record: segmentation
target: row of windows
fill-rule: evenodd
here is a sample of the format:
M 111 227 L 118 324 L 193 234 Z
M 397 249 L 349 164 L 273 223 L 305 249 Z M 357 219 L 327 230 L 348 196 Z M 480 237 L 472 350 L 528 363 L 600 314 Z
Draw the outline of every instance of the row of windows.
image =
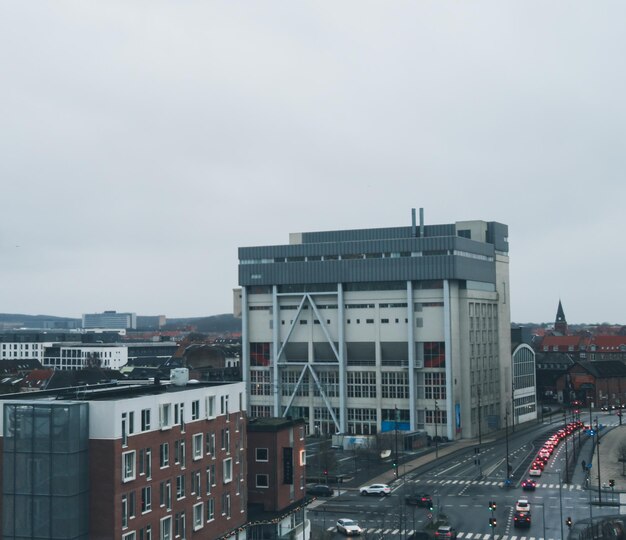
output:
M 167 516 L 161 519 L 159 525 L 159 540 L 171 540 L 174 538 L 179 538 L 183 540 L 187 539 L 186 512 L 177 512 L 174 516 Z M 206 513 L 205 510 L 205 502 L 199 502 L 193 506 L 192 513 L 192 523 L 193 531 L 197 531 L 203 528 L 205 521 L 208 523 L 215 520 L 215 498 L 211 497 L 206 502 Z M 128 495 L 122 495 L 122 521 L 124 529 L 128 527 L 129 519 L 135 518 L 134 501 L 130 500 Z M 150 525 L 137 531 L 133 531 L 127 532 L 122 535 L 122 540 L 153 540 L 152 528 Z M 227 519 L 231 519 L 231 495 L 228 493 L 224 493 L 221 498 L 221 515 Z
M 139 449 L 138 456 L 136 449 L 122 453 L 122 482 L 129 482 L 136 479 L 138 470 L 140 476 L 145 475 L 148 480 L 152 478 L 152 448 Z M 206 446 L 203 442 L 205 434 L 201 433 L 194 434 L 192 438 L 192 461 L 197 461 L 203 458 L 204 453 L 216 459 L 216 436 L 214 432 L 207 432 L 206 437 Z M 173 463 L 184 469 L 187 465 L 186 454 L 186 445 L 184 440 L 180 439 L 173 442 L 174 451 Z M 163 468 L 171 466 L 170 442 L 164 442 L 159 445 L 159 467 Z M 220 449 L 228 455 L 231 451 L 231 438 L 229 428 L 222 428 L 220 432 Z M 243 449 L 239 441 L 236 441 L 235 448 L 236 462 L 240 463 Z
M 377 389 L 377 371 L 365 371 L 357 372 L 349 371 L 347 375 L 347 387 L 348 397 L 359 398 L 376 398 L 378 394 Z M 430 399 L 444 399 L 446 394 L 445 386 L 446 382 L 445 372 L 424 372 L 417 374 L 417 381 L 418 397 Z M 408 399 L 408 373 L 402 372 L 383 371 L 381 375 L 381 394 L 383 398 L 393 398 Z M 250 395 L 272 395 L 271 371 L 267 370 L 250 370 Z M 322 371 L 317 375 L 325 395 L 330 398 L 339 397 L 339 384 L 337 372 Z M 281 372 L 282 387 L 281 394 L 286 397 L 292 395 L 301 374 L 300 371 L 287 370 Z M 312 384 L 315 396 L 320 396 L 320 389 L 309 377 L 308 373 L 305 373 L 296 392 L 296 396 L 308 396 Z
M 424 308 L 433 307 L 443 307 L 443 301 L 434 301 L 432 302 L 418 302 L 414 303 L 414 312 L 422 312 Z M 345 309 L 375 309 L 376 304 L 371 304 L 345 304 Z M 254 305 L 249 307 L 249 311 L 267 311 L 271 314 L 274 312 L 271 305 Z M 379 308 L 407 308 L 407 303 L 380 303 Z M 327 305 L 317 305 L 315 306 L 318 310 L 323 309 L 338 309 L 338 304 L 329 304 Z M 281 305 L 279 309 L 282 310 L 296 310 L 301 306 L 297 305 Z M 303 305 L 301 308 L 302 311 L 310 309 L 308 305 Z
M 175 403 L 163 403 L 158 406 L 158 426 L 161 430 L 170 428 L 174 425 L 180 425 L 184 433 L 185 427 L 185 402 Z M 190 417 L 191 421 L 199 420 L 201 416 L 205 411 L 207 419 L 212 419 L 217 417 L 217 410 L 216 406 L 217 400 L 217 396 L 207 396 L 204 401 L 198 400 L 191 401 L 191 413 Z M 126 411 L 121 413 L 121 421 L 122 443 L 124 447 L 128 444 L 128 436 L 135 433 L 135 411 Z M 149 431 L 152 427 L 152 408 L 145 408 L 140 411 L 140 424 L 141 432 Z M 219 398 L 219 415 L 227 415 L 227 421 L 229 421 L 229 395 L 221 395 Z M 239 395 L 239 410 L 243 410 L 243 396 L 241 392 Z M 201 411 L 201 404 L 205 404 L 204 411 Z M 239 431 L 239 419 L 237 424 L 237 431 Z
M 363 253 L 320 255 L 298 256 L 279 257 L 255 259 L 240 259 L 240 265 L 283 263 L 306 262 L 349 260 L 392 258 L 424 257 L 437 256 L 451 256 L 449 255 L 461 256 L 486 261 L 493 261 L 493 257 L 465 251 L 457 250 L 449 250 L 444 249 L 440 250 L 405 251 L 397 252 L 367 252 Z

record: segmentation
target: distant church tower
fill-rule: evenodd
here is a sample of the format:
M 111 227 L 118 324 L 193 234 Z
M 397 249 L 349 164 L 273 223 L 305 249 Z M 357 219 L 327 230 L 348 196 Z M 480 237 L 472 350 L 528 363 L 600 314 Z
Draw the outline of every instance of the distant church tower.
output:
M 554 328 L 555 332 L 562 335 L 568 335 L 568 327 L 567 323 L 562 306 L 560 299 L 559 301 Z

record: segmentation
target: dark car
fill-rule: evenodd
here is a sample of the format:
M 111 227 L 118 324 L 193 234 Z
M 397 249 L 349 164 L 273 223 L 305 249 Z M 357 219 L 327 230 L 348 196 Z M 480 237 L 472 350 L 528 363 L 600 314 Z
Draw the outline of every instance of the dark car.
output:
M 522 483 L 522 489 L 526 491 L 534 491 L 536 488 L 536 482 L 530 478 L 525 480 Z
M 307 488 L 306 492 L 310 495 L 319 496 L 331 496 L 334 494 L 334 490 L 330 487 L 324 484 L 317 484 Z
M 405 503 L 411 505 L 415 505 L 415 506 L 428 508 L 432 507 L 432 499 L 430 495 L 423 493 L 421 494 L 412 494 L 405 496 Z
M 530 527 L 531 523 L 531 517 L 529 512 L 515 512 L 514 517 L 514 527 Z

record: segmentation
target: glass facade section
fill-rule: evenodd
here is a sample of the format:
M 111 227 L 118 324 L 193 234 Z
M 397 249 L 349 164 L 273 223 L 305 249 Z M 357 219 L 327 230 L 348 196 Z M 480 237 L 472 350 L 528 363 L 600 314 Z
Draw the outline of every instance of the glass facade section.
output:
M 89 475 L 88 466 L 88 403 L 59 403 L 5 403 L 3 410 L 3 435 L 4 439 L 2 496 L 3 500 L 2 531 L 4 540 L 19 540 L 30 538 L 64 540 L 88 540 Z

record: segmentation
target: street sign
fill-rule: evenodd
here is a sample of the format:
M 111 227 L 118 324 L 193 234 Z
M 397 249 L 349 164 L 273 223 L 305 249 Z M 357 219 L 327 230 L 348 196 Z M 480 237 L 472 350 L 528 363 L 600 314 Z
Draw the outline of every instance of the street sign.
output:
M 587 469 L 591 469 L 592 467 L 592 463 L 588 463 L 587 465 Z

